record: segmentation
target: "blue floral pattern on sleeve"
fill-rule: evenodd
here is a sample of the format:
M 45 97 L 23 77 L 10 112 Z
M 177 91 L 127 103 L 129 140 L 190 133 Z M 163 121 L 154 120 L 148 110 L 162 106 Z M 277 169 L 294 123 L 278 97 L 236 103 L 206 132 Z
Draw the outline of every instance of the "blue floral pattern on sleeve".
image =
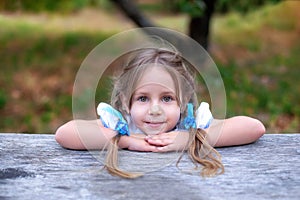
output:
M 121 113 L 108 104 L 104 103 L 100 103 L 97 108 L 97 112 L 104 127 L 113 129 L 113 130 L 117 131 L 119 135 L 130 135 L 128 125 Z

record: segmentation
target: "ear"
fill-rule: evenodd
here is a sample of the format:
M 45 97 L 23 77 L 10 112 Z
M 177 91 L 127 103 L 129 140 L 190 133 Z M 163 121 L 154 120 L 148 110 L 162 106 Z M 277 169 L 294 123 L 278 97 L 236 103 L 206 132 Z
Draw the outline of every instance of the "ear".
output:
M 130 112 L 129 107 L 128 107 L 130 103 L 126 96 L 122 93 L 121 92 L 120 97 L 122 105 L 122 109 L 128 113 L 129 115 Z

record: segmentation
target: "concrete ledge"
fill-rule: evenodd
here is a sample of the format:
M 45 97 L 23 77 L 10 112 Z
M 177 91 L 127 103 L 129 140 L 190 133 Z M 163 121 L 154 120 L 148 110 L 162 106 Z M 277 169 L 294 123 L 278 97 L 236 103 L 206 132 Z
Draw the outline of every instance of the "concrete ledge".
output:
M 185 155 L 178 168 L 174 165 L 179 154 L 174 153 L 162 154 L 132 152 L 126 151 L 120 152 L 121 166 L 127 169 L 147 171 L 146 175 L 141 178 L 130 180 L 123 179 L 109 175 L 105 170 L 101 170 L 102 164 L 99 160 L 103 156 L 100 152 L 74 151 L 63 149 L 55 141 L 53 135 L 27 134 L 0 134 L 0 199 L 102 199 L 195 199 L 199 200 L 220 199 L 240 200 L 255 199 L 300 199 L 300 134 L 266 134 L 260 140 L 253 144 L 242 146 L 217 149 L 222 155 L 226 173 L 216 177 L 204 179 L 196 175 L 181 172 L 193 168 L 193 165 Z

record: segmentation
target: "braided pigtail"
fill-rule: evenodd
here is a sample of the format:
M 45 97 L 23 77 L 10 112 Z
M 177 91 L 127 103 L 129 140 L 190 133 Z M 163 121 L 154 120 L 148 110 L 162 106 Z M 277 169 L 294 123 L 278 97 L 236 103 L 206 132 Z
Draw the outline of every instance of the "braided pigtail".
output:
M 198 128 L 199 129 L 190 129 L 190 133 L 193 137 L 190 145 L 188 149 L 188 153 L 191 159 L 195 165 L 197 170 L 199 165 L 197 164 L 201 164 L 203 167 L 201 172 L 201 176 L 206 177 L 218 175 L 224 173 L 224 167 L 221 161 L 221 155 L 210 145 L 206 139 L 207 132 L 202 129 Z
M 117 135 L 112 138 L 107 147 L 107 152 L 104 167 L 110 174 L 118 176 L 125 178 L 136 178 L 143 175 L 140 173 L 133 173 L 124 171 L 119 168 L 118 155 L 118 144 L 122 136 L 130 136 L 130 134 L 128 124 L 124 117 L 123 117 L 121 113 L 108 104 L 102 102 L 97 106 L 97 111 L 100 117 L 101 123 L 102 123 L 104 127 L 112 129 L 117 132 Z
M 120 139 L 121 136 L 117 135 L 113 138 L 112 138 L 111 142 L 108 146 L 107 150 L 106 159 L 104 167 L 108 172 L 112 175 L 118 176 L 124 178 L 131 179 L 139 177 L 143 175 L 142 173 L 137 173 L 124 171 L 119 168 L 118 157 L 118 143 Z
M 188 154 L 190 158 L 195 165 L 196 169 L 202 164 L 201 176 L 206 177 L 213 176 L 224 173 L 224 167 L 221 161 L 221 155 L 208 143 L 207 138 L 207 134 L 205 130 L 199 127 L 206 127 L 207 124 L 204 126 L 198 122 L 197 124 L 195 117 L 194 119 L 193 103 L 188 103 L 186 107 L 186 115 L 179 126 L 181 129 L 189 131 L 190 136 L 187 151 L 188 149 Z M 178 166 L 181 156 L 177 163 Z

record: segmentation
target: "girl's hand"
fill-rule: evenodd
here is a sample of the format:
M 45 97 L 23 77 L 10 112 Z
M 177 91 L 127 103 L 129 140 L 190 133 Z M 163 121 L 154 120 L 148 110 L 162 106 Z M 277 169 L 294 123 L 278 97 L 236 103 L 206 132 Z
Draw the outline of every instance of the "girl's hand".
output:
M 133 134 L 135 135 L 127 136 L 122 136 L 120 139 L 118 144 L 120 148 L 126 149 L 134 151 L 151 152 L 157 152 L 156 146 L 154 145 L 152 145 L 145 140 L 145 136 L 140 134 Z
M 185 131 L 173 131 L 171 132 L 163 133 L 155 135 L 147 136 L 146 135 L 145 140 L 148 144 L 156 147 L 156 151 L 154 152 L 164 152 L 173 151 L 184 150 L 188 147 L 187 146 L 189 139 L 189 132 Z

